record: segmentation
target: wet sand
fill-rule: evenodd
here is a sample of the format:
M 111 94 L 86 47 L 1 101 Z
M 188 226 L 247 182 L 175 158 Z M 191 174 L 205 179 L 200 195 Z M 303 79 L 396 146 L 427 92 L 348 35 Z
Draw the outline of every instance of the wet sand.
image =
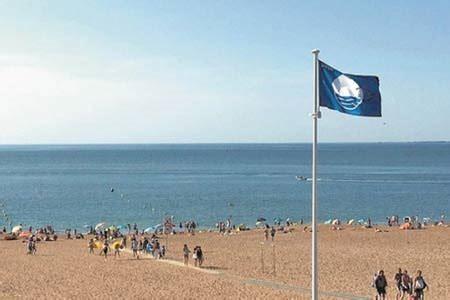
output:
M 88 254 L 86 240 L 66 240 L 62 238 L 55 242 L 39 242 L 37 256 L 26 255 L 25 244 L 20 241 L 0 241 L 1 266 L 0 271 L 0 298 L 131 298 L 148 299 L 157 297 L 165 299 L 224 298 L 258 298 L 309 299 L 310 275 L 310 252 L 311 234 L 296 227 L 292 233 L 277 233 L 274 242 L 264 240 L 264 233 L 260 230 L 247 231 L 225 236 L 214 233 L 198 233 L 192 236 L 182 234 L 169 236 L 161 239 L 162 244 L 168 247 L 167 260 L 176 262 L 155 261 L 147 256 L 140 260 L 133 259 L 129 253 L 123 252 L 119 259 L 110 256 L 106 262 L 101 256 Z M 348 227 L 341 231 L 332 231 L 326 226 L 321 226 L 319 234 L 320 285 L 321 299 L 372 299 L 374 294 L 371 282 L 374 272 L 383 268 L 389 281 L 388 296 L 395 299 L 395 287 L 392 279 L 398 267 L 406 268 L 410 274 L 421 268 L 430 289 L 426 294 L 426 299 L 450 299 L 450 284 L 447 279 L 450 275 L 450 228 L 436 227 L 423 230 L 403 231 L 396 228 L 383 228 L 390 232 L 377 233 L 372 229 Z M 185 242 L 192 250 L 195 245 L 201 245 L 206 257 L 203 270 L 182 267 L 182 247 Z

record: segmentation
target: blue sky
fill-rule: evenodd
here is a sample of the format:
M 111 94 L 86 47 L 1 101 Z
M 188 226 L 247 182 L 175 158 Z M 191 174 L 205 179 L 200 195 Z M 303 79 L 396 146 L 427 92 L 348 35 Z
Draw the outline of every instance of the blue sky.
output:
M 450 84 L 450 3 L 442 1 L 313 1 L 215 1 L 0 1 L 0 143 L 140 143 L 203 142 L 309 142 L 311 138 L 312 76 L 312 48 L 320 48 L 322 60 L 344 72 L 379 76 L 383 102 L 383 118 L 350 117 L 324 108 L 320 125 L 319 140 L 330 142 L 450 140 L 450 106 L 447 88 Z

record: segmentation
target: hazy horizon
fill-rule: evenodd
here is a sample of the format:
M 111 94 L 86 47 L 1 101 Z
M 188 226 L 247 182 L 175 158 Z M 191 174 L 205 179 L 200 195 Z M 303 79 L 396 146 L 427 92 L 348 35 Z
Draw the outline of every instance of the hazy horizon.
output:
M 319 142 L 381 142 L 450 141 L 449 121 L 450 107 L 445 87 L 450 80 L 450 41 L 450 20 L 446 14 L 450 7 L 450 2 L 434 1 L 432 5 L 415 1 L 400 1 L 393 3 L 350 1 L 343 3 L 328 1 L 305 3 L 295 1 L 269 2 L 250 1 L 242 2 L 219 1 L 186 3 L 181 1 L 123 2 L 98 1 L 92 2 L 41 1 L 37 2 L 1 1 L 0 6 L 0 33 L 2 45 L 0 52 L 0 144 L 123 144 L 170 143 L 309 143 L 312 133 L 312 122 L 309 116 L 312 106 L 312 49 L 320 48 L 320 59 L 344 72 L 379 76 L 383 118 L 352 117 L 323 108 L 319 128 Z

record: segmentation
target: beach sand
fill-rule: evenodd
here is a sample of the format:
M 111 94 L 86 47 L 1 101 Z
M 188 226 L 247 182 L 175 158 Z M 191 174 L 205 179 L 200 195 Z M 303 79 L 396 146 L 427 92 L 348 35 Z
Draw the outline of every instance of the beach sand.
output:
M 125 251 L 119 259 L 109 257 L 107 261 L 97 255 L 88 255 L 87 240 L 66 240 L 62 238 L 55 242 L 39 242 L 37 256 L 25 255 L 25 244 L 20 241 L 0 241 L 0 298 L 140 298 L 186 299 L 203 298 L 251 298 L 310 299 L 310 253 L 311 234 L 295 226 L 293 233 L 276 233 L 275 242 L 264 241 L 263 230 L 253 230 L 225 236 L 214 233 L 198 233 L 193 236 L 181 234 L 161 238 L 162 244 L 168 246 L 167 261 L 156 261 L 151 258 L 134 259 Z M 390 299 L 395 299 L 395 287 L 392 279 L 398 267 L 405 268 L 412 274 L 420 268 L 431 289 L 426 293 L 426 299 L 450 299 L 450 240 L 450 228 L 435 227 L 422 230 L 404 231 L 397 228 L 382 228 L 390 232 L 376 233 L 374 229 L 366 229 L 346 226 L 343 231 L 331 231 L 328 226 L 320 226 L 319 232 L 320 290 L 321 299 L 373 299 L 374 291 L 371 285 L 373 274 L 380 269 L 384 269 L 390 286 L 388 292 Z M 182 262 L 182 247 L 185 242 L 192 250 L 196 244 L 202 246 L 206 258 L 203 269 L 187 268 L 170 260 Z

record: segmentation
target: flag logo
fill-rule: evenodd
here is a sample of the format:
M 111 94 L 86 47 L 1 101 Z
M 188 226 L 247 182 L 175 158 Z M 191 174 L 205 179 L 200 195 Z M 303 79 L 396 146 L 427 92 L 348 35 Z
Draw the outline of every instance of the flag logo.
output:
M 353 110 L 359 107 L 363 101 L 364 95 L 363 91 L 357 83 L 349 77 L 345 75 L 341 75 L 332 81 L 332 85 L 335 95 L 338 100 L 338 102 L 344 109 L 349 110 Z
M 381 117 L 381 97 L 379 87 L 379 80 L 377 76 L 357 75 L 341 72 L 319 60 L 319 105 L 334 110 L 353 115 Z

